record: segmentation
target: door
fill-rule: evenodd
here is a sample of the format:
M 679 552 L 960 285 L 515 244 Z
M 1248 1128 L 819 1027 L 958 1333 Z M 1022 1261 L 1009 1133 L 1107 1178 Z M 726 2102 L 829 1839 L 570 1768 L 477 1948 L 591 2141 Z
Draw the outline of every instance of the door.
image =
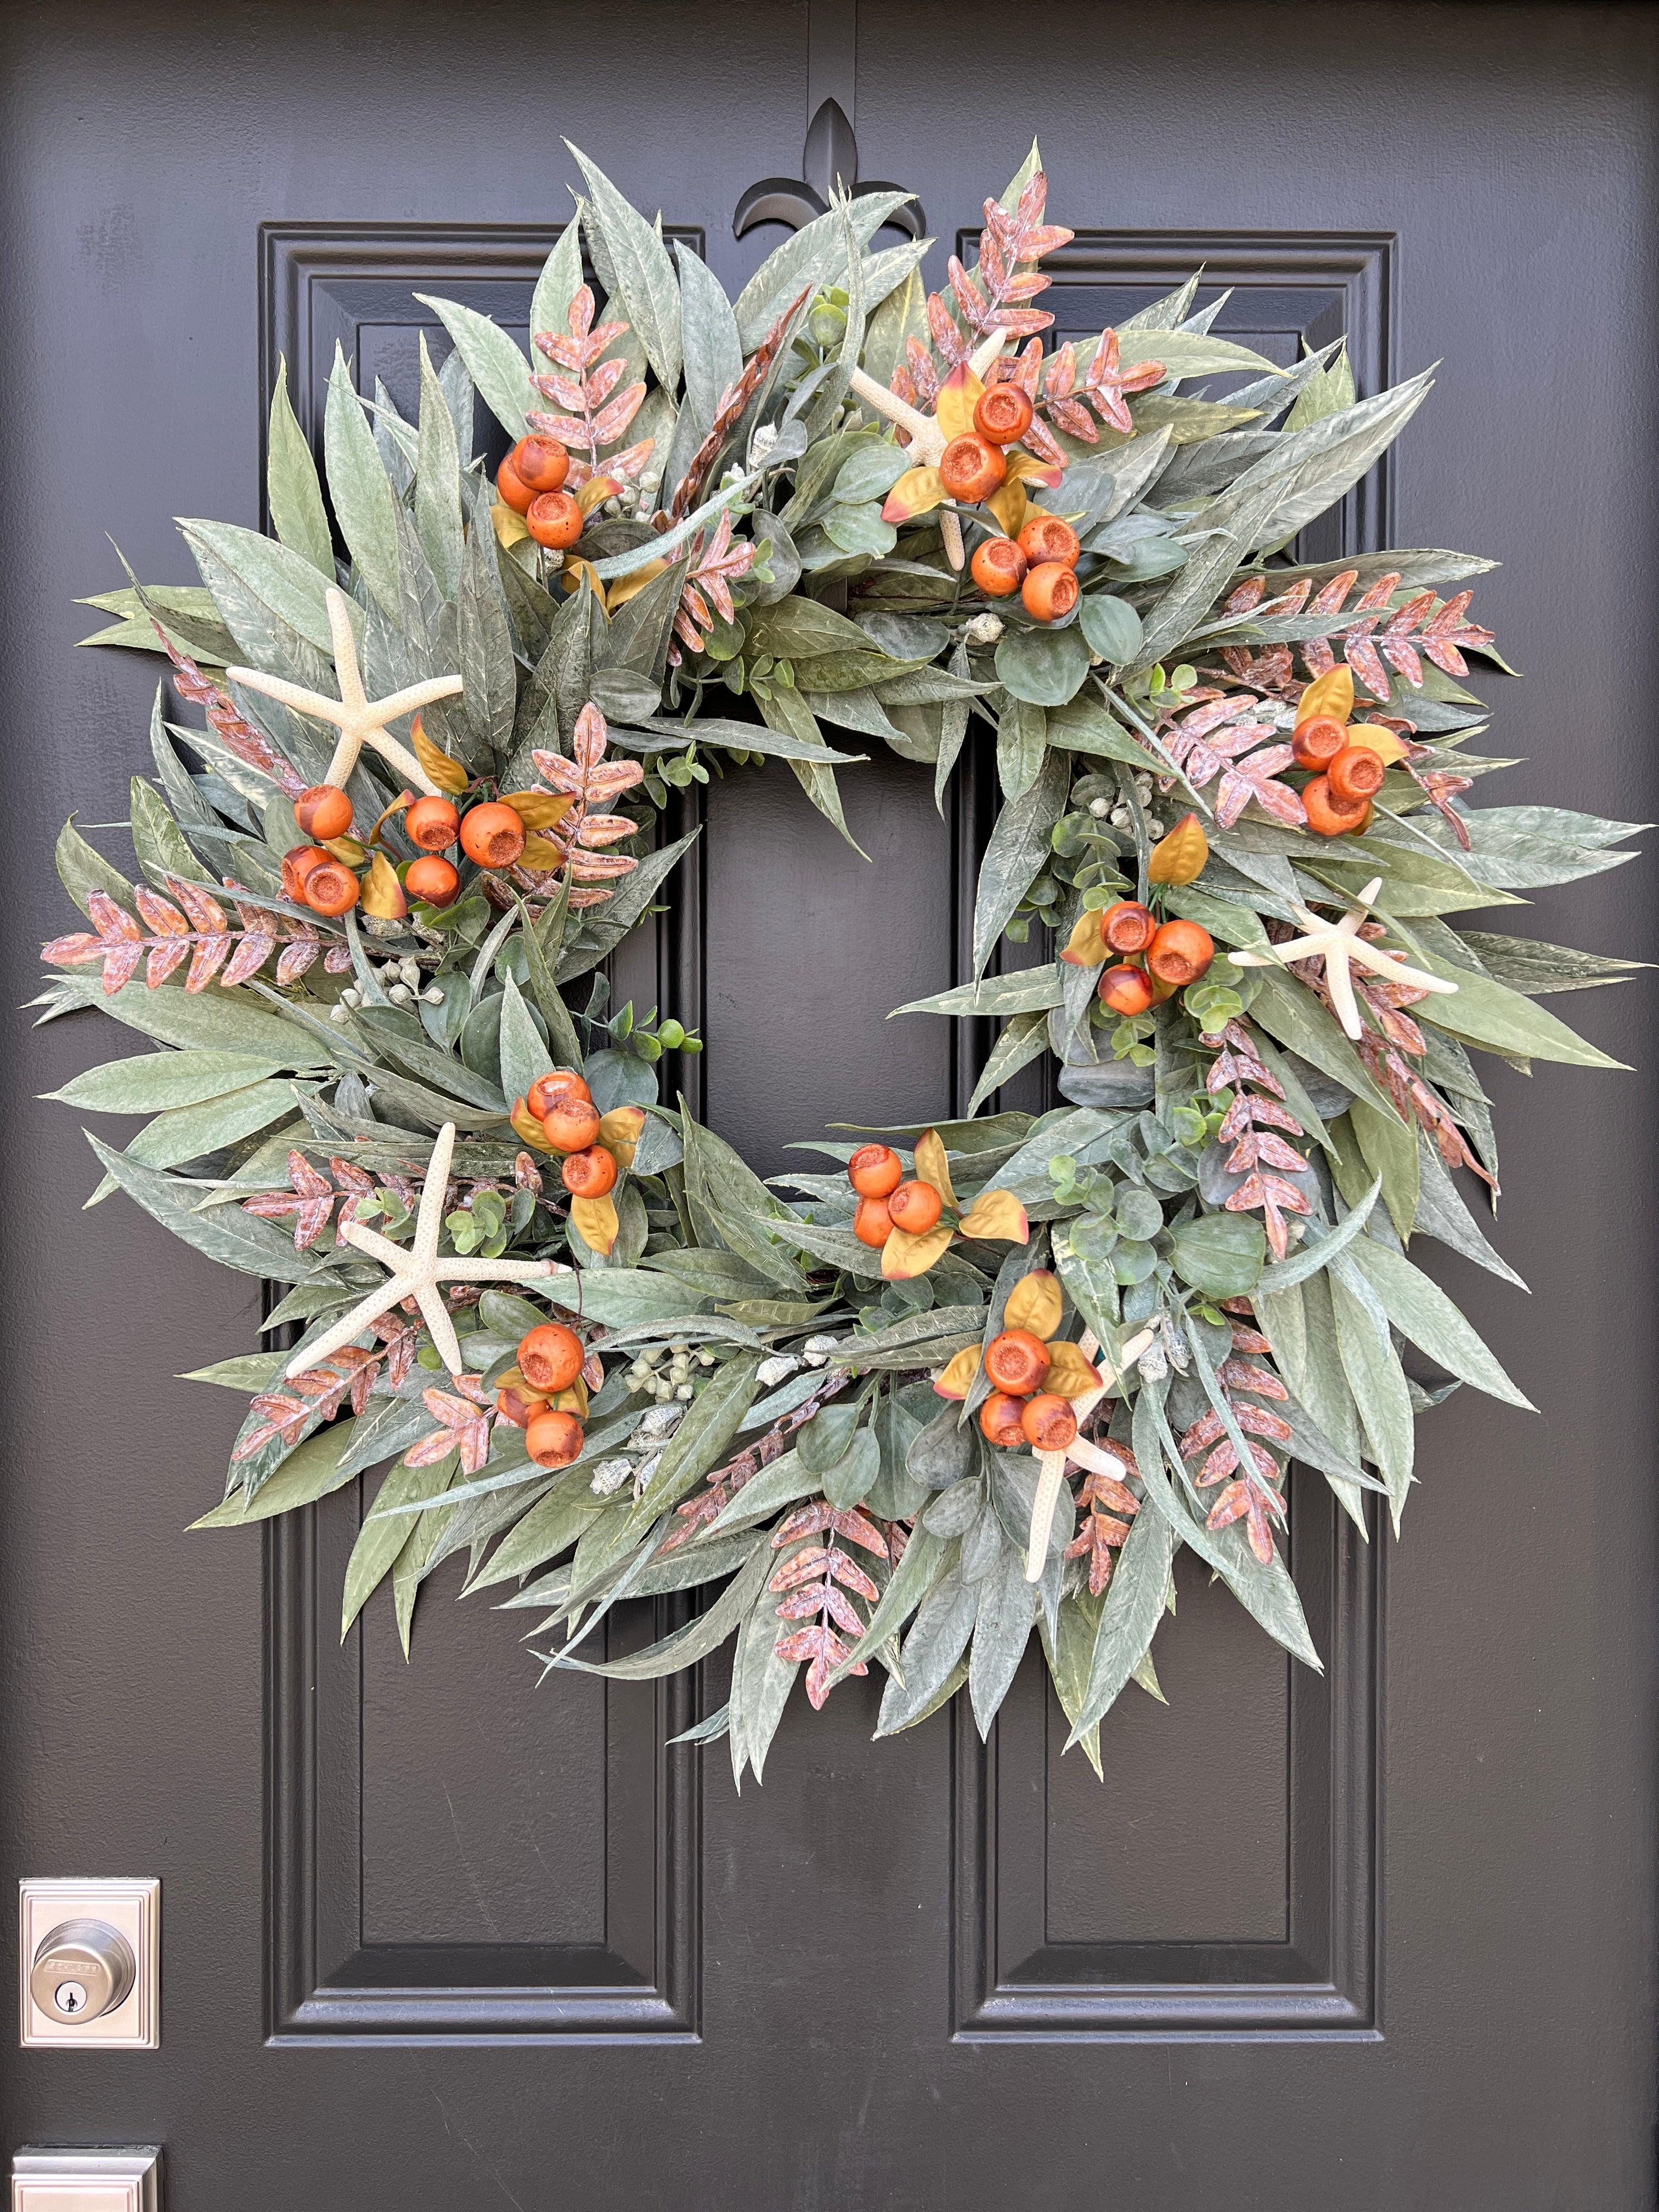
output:
M 1444 1279 L 1542 1412 L 1455 1401 L 1423 1434 L 1422 1491 L 1400 1547 L 1304 1511 L 1294 1563 L 1327 1674 L 1295 1672 L 1226 1596 L 1184 1575 L 1158 1706 L 1135 1689 L 1108 1717 L 1103 1788 L 1075 1758 L 1033 1657 L 983 1750 L 963 1714 L 874 1745 L 872 1684 L 788 1717 L 759 1789 L 734 1796 L 722 1756 L 663 1747 L 721 1687 L 532 1681 L 513 1624 L 436 1577 L 404 1665 L 385 1593 L 339 1650 L 331 1620 L 360 1504 L 349 1492 L 259 1541 L 181 1533 L 216 1496 L 236 1401 L 161 1379 L 251 1345 L 258 1303 L 119 1200 L 83 1214 L 89 1159 L 71 1115 L 33 1102 L 108 1048 L 73 1020 L 36 1034 L 15 1014 L 7 1153 L 0 1853 L 7 1875 L 159 1877 L 163 1929 L 159 2051 L 9 2051 L 3 2143 L 164 2144 L 172 2212 L 424 2212 L 611 2204 L 995 2212 L 1006 2205 L 1617 2212 L 1654 2202 L 1655 1503 L 1649 1455 L 1654 1152 L 1644 1078 L 1492 1074 L 1513 1181 L 1499 1233 L 1533 1299 L 1449 1259 Z M 1499 557 L 1482 606 L 1528 673 L 1500 702 L 1510 793 L 1635 818 L 1659 812 L 1642 665 L 1658 581 L 1650 515 L 1655 17 L 1639 7 L 991 6 L 987 0 L 611 9 L 257 5 L 230 12 L 64 0 L 6 13 L 3 688 L 15 862 L 6 1003 L 36 990 L 35 942 L 65 926 L 46 854 L 63 816 L 118 822 L 143 754 L 151 674 L 125 657 L 76 653 L 76 596 L 119 582 L 105 530 L 146 577 L 189 577 L 169 515 L 258 516 L 259 427 L 279 349 L 313 421 L 334 340 L 405 399 L 426 290 L 517 320 L 567 200 L 566 134 L 736 285 L 779 233 L 732 239 L 732 209 L 757 177 L 795 173 L 806 117 L 831 93 L 854 119 L 866 170 L 914 186 L 945 254 L 1040 133 L 1055 216 L 1079 233 L 1056 264 L 1059 329 L 1093 330 L 1202 265 L 1232 296 L 1217 326 L 1285 361 L 1346 328 L 1362 392 L 1441 358 L 1440 385 L 1392 461 L 1352 498 L 1330 550 L 1451 543 Z M 831 1120 L 896 1121 L 959 1106 L 985 1040 L 885 1012 L 958 978 L 959 893 L 983 826 L 971 776 L 943 823 L 925 770 L 888 759 L 843 775 L 850 827 L 903 887 L 886 890 L 773 772 L 716 786 L 658 954 L 621 983 L 703 1023 L 702 1113 L 765 1173 Z M 1540 896 L 1529 933 L 1638 956 L 1652 945 L 1650 879 L 1638 867 Z M 1586 1034 L 1647 1070 L 1659 1063 L 1649 988 L 1577 1001 Z M 785 1072 L 756 1085 L 745 1048 L 797 1003 Z M 784 991 L 754 988 L 759 947 Z

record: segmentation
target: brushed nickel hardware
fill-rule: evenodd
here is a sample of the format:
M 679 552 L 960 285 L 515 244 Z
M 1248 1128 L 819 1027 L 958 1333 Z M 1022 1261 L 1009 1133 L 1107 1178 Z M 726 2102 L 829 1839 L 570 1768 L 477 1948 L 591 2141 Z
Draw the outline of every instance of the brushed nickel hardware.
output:
M 24 1879 L 19 1885 L 20 2039 L 24 2047 L 155 2048 L 160 2041 L 159 1982 L 160 1883 L 152 1878 Z
M 161 2212 L 161 2150 L 155 2145 L 114 2149 L 22 2148 L 15 2155 L 12 2162 L 10 2212 Z

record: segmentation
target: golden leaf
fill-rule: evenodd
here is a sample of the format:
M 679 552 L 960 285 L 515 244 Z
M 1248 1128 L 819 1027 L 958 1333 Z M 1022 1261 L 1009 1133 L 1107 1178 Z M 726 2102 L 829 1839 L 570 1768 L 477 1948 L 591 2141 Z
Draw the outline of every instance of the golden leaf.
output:
M 1032 507 L 1023 483 L 1011 473 L 998 491 L 984 504 L 1009 538 L 1017 538 L 1030 515 Z
M 1345 665 L 1338 665 L 1310 683 L 1302 695 L 1296 709 L 1298 725 L 1316 716 L 1328 716 L 1346 724 L 1353 710 L 1354 688 L 1352 672 Z
M 1049 1343 L 1050 1364 L 1042 1388 L 1073 1401 L 1101 1389 L 1103 1376 L 1083 1354 L 1079 1345 L 1066 1340 L 1057 1340 Z
M 935 419 L 941 434 L 948 441 L 974 431 L 974 410 L 985 389 L 980 379 L 964 362 L 954 368 L 940 386 L 935 409 Z
M 910 469 L 900 477 L 888 495 L 882 509 L 882 519 L 891 523 L 899 523 L 937 507 L 945 496 L 943 483 L 937 468 L 919 466 Z
M 935 1392 L 944 1397 L 958 1401 L 964 1399 L 977 1371 L 981 1355 L 980 1347 L 975 1345 L 957 1352 L 932 1385 Z
M 607 613 L 613 613 L 658 576 L 666 572 L 670 563 L 665 560 L 657 559 L 647 562 L 641 568 L 617 580 L 608 587 L 605 602 Z
M 390 861 L 383 853 L 376 852 L 362 888 L 361 902 L 365 914 L 382 919 L 397 919 L 406 915 L 409 910 L 406 894 Z
M 894 1227 L 882 1249 L 882 1273 L 888 1280 L 906 1280 L 926 1273 L 948 1249 L 955 1232 L 950 1225 L 942 1222 L 924 1234 L 914 1235 Z
M 1404 758 L 1408 750 L 1407 745 L 1395 732 L 1382 725 L 1364 723 L 1349 726 L 1347 733 L 1349 744 L 1371 750 L 1384 761 L 1385 764 L 1391 764 Z
M 622 1172 L 631 1169 L 637 1144 L 643 1129 L 646 1116 L 643 1109 L 634 1104 L 611 1109 L 600 1118 L 598 1142 L 612 1156 Z
M 368 845 L 373 846 L 380 842 L 380 833 L 383 826 L 390 817 L 410 805 L 413 802 L 414 793 L 405 788 L 381 811 L 368 834 Z
M 410 741 L 425 776 L 440 790 L 454 795 L 465 791 L 470 780 L 467 770 L 461 763 L 442 751 L 425 735 L 421 718 L 417 714 L 411 726 Z
M 590 477 L 574 495 L 580 511 L 585 518 L 605 499 L 620 494 L 623 488 L 620 480 L 604 473 Z M 603 586 L 599 595 L 604 596 Z
M 554 1154 L 557 1150 L 547 1141 L 543 1121 L 529 1111 L 525 1097 L 515 1099 L 509 1118 L 514 1131 L 525 1143 L 544 1153 Z
M 491 507 L 492 524 L 499 543 L 507 549 L 530 538 L 528 525 L 522 515 L 502 501 L 495 501 Z
M 539 831 L 556 825 L 574 804 L 573 795 L 567 793 L 554 793 L 539 791 L 516 791 L 502 794 L 502 802 L 519 814 L 527 831 Z
M 533 833 L 527 836 L 517 864 L 526 870 L 540 874 L 552 873 L 564 866 L 566 856 L 556 845 L 541 836 Z
M 567 594 L 574 594 L 585 579 L 598 597 L 601 608 L 605 607 L 605 586 L 591 561 L 573 554 L 566 556 L 562 571 L 562 585 Z
M 1090 909 L 1082 914 L 1059 957 L 1064 962 L 1081 967 L 1094 967 L 1103 964 L 1107 956 L 1103 929 L 1103 910 Z
M 1012 1289 L 1005 1307 L 1003 1325 L 1006 1329 L 1025 1329 L 1047 1342 L 1060 1327 L 1065 1297 L 1058 1279 L 1047 1270 L 1035 1270 L 1023 1277 Z
M 983 1192 L 958 1224 L 960 1233 L 966 1237 L 994 1239 L 1021 1243 L 1029 1242 L 1029 1223 L 1024 1207 L 1011 1191 L 998 1189 Z
M 1018 479 L 1037 483 L 1049 489 L 1057 489 L 1062 481 L 1064 471 L 1060 468 L 1043 462 L 1022 448 L 1006 451 L 1008 479 Z
M 525 1382 L 520 1369 L 516 1363 L 496 1377 L 495 1388 L 499 1391 L 512 1389 L 518 1389 L 528 1395 L 532 1395 Z
M 916 1177 L 936 1191 L 944 1204 L 957 1211 L 958 1204 L 951 1185 L 945 1146 L 935 1130 L 928 1129 L 914 1148 Z
M 349 867 L 355 869 L 362 866 L 368 858 L 368 847 L 349 835 L 320 841 L 324 849 Z
M 581 1239 L 592 1249 L 608 1257 L 615 1244 L 619 1232 L 618 1215 L 611 1198 L 608 1195 L 597 1198 L 573 1198 L 569 1215 Z
M 1190 884 L 1201 873 L 1210 854 L 1207 839 L 1195 813 L 1188 812 L 1152 848 L 1149 860 L 1148 874 L 1150 883 L 1180 886 Z
M 580 1375 L 573 1384 L 553 1395 L 549 1402 L 553 1409 L 574 1413 L 579 1419 L 586 1421 L 588 1411 L 588 1393 Z M 597 1204 L 602 1201 L 579 1201 L 580 1203 Z

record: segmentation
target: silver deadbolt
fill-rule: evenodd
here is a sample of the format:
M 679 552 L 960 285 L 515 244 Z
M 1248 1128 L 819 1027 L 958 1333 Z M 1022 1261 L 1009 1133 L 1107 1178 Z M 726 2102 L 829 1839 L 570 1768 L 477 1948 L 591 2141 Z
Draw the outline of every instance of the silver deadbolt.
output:
M 35 2005 L 51 2019 L 68 2025 L 94 2021 L 121 2004 L 133 1987 L 137 1966 L 131 1946 L 118 1929 L 94 1918 L 76 1918 L 58 1924 L 42 1939 L 35 1952 L 30 1972 L 30 1993 Z

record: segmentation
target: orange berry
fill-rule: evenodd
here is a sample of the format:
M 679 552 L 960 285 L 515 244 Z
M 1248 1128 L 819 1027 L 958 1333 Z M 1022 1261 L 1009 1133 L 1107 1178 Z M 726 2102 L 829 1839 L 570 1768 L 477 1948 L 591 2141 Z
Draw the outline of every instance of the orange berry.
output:
M 1346 745 L 1332 758 L 1326 771 L 1331 791 L 1340 801 L 1350 805 L 1370 800 L 1382 786 L 1387 769 L 1380 756 L 1364 746 Z
M 1047 1376 L 1051 1358 L 1045 1342 L 1029 1329 L 1012 1329 L 1001 1332 L 987 1349 L 984 1358 L 985 1370 L 997 1389 L 1014 1397 L 1024 1397 L 1039 1389 Z
M 975 428 L 981 436 L 997 446 L 1006 446 L 1022 438 L 1032 422 L 1034 410 L 1030 398 L 1018 384 L 1006 381 L 988 386 L 976 404 L 974 416 Z
M 1026 558 L 1014 540 L 1003 535 L 987 538 L 975 550 L 969 566 L 974 582 L 988 596 L 997 598 L 1008 597 L 1018 590 L 1029 568 Z
M 532 538 L 545 547 L 561 550 L 572 546 L 580 536 L 584 517 L 574 496 L 560 489 L 536 495 L 525 516 Z
M 861 1198 L 886 1199 L 902 1180 L 902 1166 L 896 1152 L 885 1146 L 873 1143 L 859 1148 L 848 1162 L 848 1177 L 854 1189 Z
M 329 861 L 331 856 L 318 845 L 307 844 L 289 848 L 282 860 L 282 881 L 283 896 L 295 902 L 303 902 L 305 881 L 313 869 Z
M 599 1135 L 600 1117 L 591 1099 L 580 1097 L 572 1090 L 557 1093 L 542 1121 L 547 1142 L 556 1150 L 570 1155 L 592 1147 Z
M 342 837 L 350 830 L 353 811 L 351 799 L 343 789 L 327 783 L 307 788 L 294 802 L 295 814 L 300 829 L 307 837 L 323 840 Z
M 502 502 L 521 515 L 526 514 L 537 494 L 520 477 L 509 455 L 501 464 L 497 472 L 496 485 L 498 496 Z
M 617 1182 L 617 1167 L 609 1152 L 596 1145 L 586 1149 L 571 1152 L 563 1162 L 561 1176 L 566 1188 L 577 1198 L 597 1199 L 608 1194 Z
M 981 1406 L 979 1419 L 981 1431 L 990 1443 L 1000 1448 L 1016 1448 L 1024 1441 L 1021 1423 L 1022 1404 L 1019 1399 L 993 1392 Z
M 1297 726 L 1292 735 L 1292 750 L 1297 765 L 1316 770 L 1324 770 L 1333 758 L 1348 744 L 1346 726 L 1332 716 L 1315 715 Z
M 860 1242 L 872 1249 L 879 1249 L 884 1246 L 895 1225 L 884 1198 L 861 1197 L 855 1211 L 853 1225 L 854 1232 Z
M 1045 562 L 1030 569 L 1022 586 L 1022 599 L 1026 610 L 1038 623 L 1054 623 L 1069 614 L 1079 600 L 1080 588 L 1073 568 L 1058 562 Z
M 929 1185 L 918 1180 L 900 1182 L 885 1202 L 894 1226 L 911 1235 L 922 1235 L 932 1230 L 939 1220 L 943 1205 L 939 1193 Z
M 310 869 L 305 878 L 302 891 L 303 902 L 319 914 L 331 917 L 343 915 L 356 904 L 361 892 L 357 877 L 344 865 L 331 858 Z
M 526 1103 L 532 1115 L 540 1119 L 551 1111 L 556 1102 L 568 1096 L 581 1100 L 591 1100 L 591 1091 L 584 1078 L 574 1071 L 560 1068 L 553 1070 L 535 1080 L 526 1096 Z
M 1108 1008 L 1126 1018 L 1146 1012 L 1154 1002 L 1153 991 L 1143 970 L 1127 963 L 1108 968 L 1103 974 L 1097 987 L 1097 995 Z
M 467 856 L 483 867 L 499 871 L 514 864 L 522 851 L 526 835 L 523 820 L 513 808 L 496 801 L 471 807 L 460 822 L 459 840 Z
M 511 1424 L 523 1429 L 527 1428 L 531 1420 L 546 1409 L 546 1399 L 517 1386 L 508 1385 L 498 1390 L 496 1401 L 497 1412 Z
M 1198 980 L 1208 969 L 1214 958 L 1214 943 L 1206 930 L 1191 921 L 1177 919 L 1164 922 L 1158 930 L 1146 955 L 1146 967 L 1158 981 L 1178 988 Z
M 564 485 L 569 469 L 569 453 L 560 441 L 544 434 L 532 434 L 519 441 L 508 458 L 515 476 L 535 495 L 556 492 Z
M 1020 1418 L 1020 1425 L 1024 1438 L 1036 1449 L 1046 1452 L 1064 1451 L 1074 1440 L 1078 1431 L 1078 1421 L 1066 1399 L 1056 1393 L 1041 1393 L 1025 1401 Z
M 416 800 L 405 811 L 404 827 L 410 840 L 425 853 L 437 853 L 453 844 L 459 835 L 460 816 L 456 807 L 447 797 L 423 796 Z
M 1322 775 L 1312 779 L 1304 788 L 1302 797 L 1310 828 L 1316 834 L 1327 837 L 1364 830 L 1372 815 L 1370 800 L 1345 801 L 1333 790 L 1328 776 Z
M 536 1415 L 528 1425 L 526 1442 L 529 1457 L 538 1465 L 550 1469 L 568 1466 L 580 1455 L 585 1441 L 581 1421 L 568 1411 L 547 1409 Z
M 519 1341 L 517 1358 L 520 1374 L 532 1390 L 550 1395 L 571 1387 L 580 1374 L 586 1356 L 583 1345 L 574 1331 L 563 1324 L 549 1322 L 532 1328 Z
M 459 873 L 451 862 L 436 855 L 423 854 L 410 864 L 403 879 L 408 894 L 432 906 L 442 908 L 452 902 L 459 890 Z
M 1080 541 L 1073 528 L 1058 516 L 1039 514 L 1029 520 L 1019 532 L 1018 543 L 1031 566 L 1057 562 L 1068 568 L 1074 567 L 1081 551 Z
M 1102 932 L 1106 945 L 1121 955 L 1142 954 L 1152 942 L 1159 925 L 1150 909 L 1137 901 L 1121 901 L 1106 909 L 1102 917 Z
M 987 499 L 1000 487 L 1006 476 L 1006 462 L 999 447 L 971 431 L 951 440 L 945 447 L 937 467 L 945 491 L 955 500 L 973 503 Z

